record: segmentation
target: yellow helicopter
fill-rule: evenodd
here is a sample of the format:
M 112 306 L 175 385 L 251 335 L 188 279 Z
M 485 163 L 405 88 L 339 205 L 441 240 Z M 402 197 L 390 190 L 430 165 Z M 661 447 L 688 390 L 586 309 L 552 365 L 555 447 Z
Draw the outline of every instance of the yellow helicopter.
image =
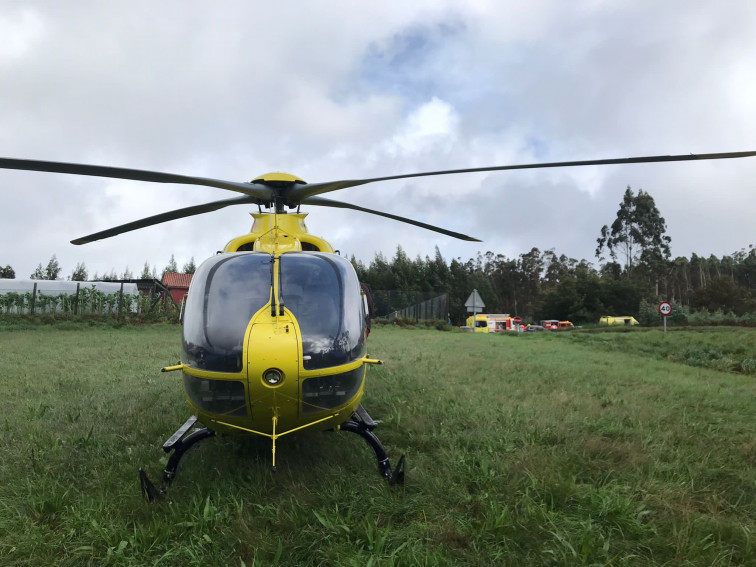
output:
M 153 182 L 199 185 L 234 191 L 244 196 L 170 211 L 73 240 L 73 244 L 84 244 L 164 222 L 242 204 L 259 206 L 250 233 L 231 239 L 221 253 L 202 262 L 192 280 L 182 322 L 183 361 L 162 371 L 181 371 L 188 404 L 194 413 L 162 446 L 170 456 L 158 489 L 140 468 L 140 481 L 144 494 L 150 501 L 163 495 L 176 475 L 180 459 L 189 448 L 213 435 L 248 434 L 271 439 L 272 467 L 276 467 L 276 441 L 283 436 L 305 430 L 340 430 L 356 433 L 366 440 L 375 453 L 381 476 L 393 483 L 404 482 L 404 455 L 393 470 L 384 448 L 374 431 L 376 423 L 362 406 L 367 365 L 381 363 L 367 355 L 366 347 L 370 318 L 368 297 L 349 261 L 339 256 L 327 241 L 309 233 L 305 224 L 306 213 L 299 213 L 300 205 L 338 207 L 375 214 L 468 241 L 479 241 L 467 235 L 395 215 L 317 196 L 324 193 L 380 181 L 449 174 L 560 167 L 756 157 L 756 151 L 707 154 L 661 156 L 510 165 L 429 172 L 309 184 L 295 176 L 283 173 L 265 174 L 248 183 L 105 166 L 7 158 L 0 158 L 0 168 L 73 174 Z

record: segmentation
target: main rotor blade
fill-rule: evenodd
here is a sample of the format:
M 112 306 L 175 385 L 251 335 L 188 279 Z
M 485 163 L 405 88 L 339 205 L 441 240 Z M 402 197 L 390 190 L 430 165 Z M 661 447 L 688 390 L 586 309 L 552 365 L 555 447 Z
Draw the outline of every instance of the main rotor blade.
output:
M 398 175 L 364 179 L 335 181 L 302 185 L 290 188 L 283 193 L 290 204 L 301 202 L 310 197 L 324 193 L 374 182 L 410 178 L 453 174 L 509 170 L 601 165 L 700 160 L 729 159 L 756 156 L 756 151 L 702 154 L 695 155 L 691 154 L 664 156 L 655 156 L 558 162 L 498 166 L 449 170 Z
M 403 217 L 370 209 L 347 203 L 319 197 L 308 197 L 302 201 L 302 204 L 332 207 L 349 209 L 368 213 L 399 221 L 443 234 L 466 241 L 482 242 L 478 239 L 470 236 L 445 229 L 417 221 Z
M 271 202 L 275 194 L 273 190 L 265 185 L 250 183 L 244 183 L 200 177 L 188 176 L 152 171 L 103 166 L 83 164 L 8 158 L 0 158 L 0 168 L 82 175 L 133 180 L 151 182 L 196 185 L 214 187 L 233 191 L 257 198 L 262 202 Z
M 121 234 L 127 232 L 181 218 L 197 215 L 221 209 L 231 205 L 244 204 L 257 204 L 257 199 L 250 197 L 241 197 L 230 199 L 217 201 L 199 205 L 184 208 L 152 216 L 79 238 L 71 241 L 72 244 L 79 245 L 89 243 Z

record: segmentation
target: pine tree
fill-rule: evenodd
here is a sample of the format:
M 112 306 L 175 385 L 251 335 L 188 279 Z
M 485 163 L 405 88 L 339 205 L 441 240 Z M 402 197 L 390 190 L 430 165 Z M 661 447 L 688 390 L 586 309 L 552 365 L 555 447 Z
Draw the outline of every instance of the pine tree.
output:
M 177 273 L 178 269 L 176 261 L 174 255 L 172 254 L 169 262 L 167 266 L 164 268 L 163 273 Z
M 110 272 L 102 275 L 101 278 L 102 281 L 115 281 L 119 279 L 117 274 L 114 269 L 115 268 L 111 268 Z
M 140 279 L 152 279 L 153 275 L 150 269 L 150 267 L 147 261 L 146 260 L 141 274 L 140 275 Z
M 182 271 L 186 274 L 194 274 L 196 270 L 196 265 L 193 257 L 192 256 L 190 260 L 188 263 L 184 264 Z

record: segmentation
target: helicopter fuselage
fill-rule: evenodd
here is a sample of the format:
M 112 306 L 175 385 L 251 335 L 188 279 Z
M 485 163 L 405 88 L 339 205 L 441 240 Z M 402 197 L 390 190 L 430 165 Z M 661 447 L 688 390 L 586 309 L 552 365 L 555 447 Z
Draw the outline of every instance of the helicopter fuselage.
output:
M 367 317 L 366 302 L 355 272 L 348 261 L 333 253 L 333 248 L 324 240 L 307 233 L 303 214 L 268 214 L 258 213 L 250 234 L 233 239 L 227 244 L 223 253 L 204 261 L 195 274 L 189 291 L 183 319 L 183 344 L 184 360 L 181 365 L 188 402 L 202 423 L 219 434 L 247 432 L 274 438 L 306 428 L 335 429 L 355 412 L 363 395 L 366 364 L 378 362 L 366 356 Z

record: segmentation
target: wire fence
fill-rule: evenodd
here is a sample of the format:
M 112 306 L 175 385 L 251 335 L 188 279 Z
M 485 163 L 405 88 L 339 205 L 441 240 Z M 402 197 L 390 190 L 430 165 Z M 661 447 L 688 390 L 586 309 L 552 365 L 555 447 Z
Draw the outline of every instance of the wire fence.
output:
M 72 290 L 59 293 L 46 293 L 40 290 L 34 285 L 32 290 L 24 292 L 6 291 L 0 294 L 0 313 L 11 315 L 25 315 L 50 314 L 83 315 L 87 314 L 144 316 L 148 315 L 171 316 L 178 314 L 178 308 L 173 302 L 161 296 L 151 296 L 138 293 L 125 293 L 122 286 L 118 291 L 110 293 L 104 292 L 91 285 L 83 283 Z
M 375 306 L 376 317 L 381 318 L 393 319 L 398 316 L 418 320 L 439 319 L 445 321 L 448 319 L 449 305 L 448 294 L 440 294 L 433 292 L 392 291 L 382 290 L 373 290 L 372 295 Z

